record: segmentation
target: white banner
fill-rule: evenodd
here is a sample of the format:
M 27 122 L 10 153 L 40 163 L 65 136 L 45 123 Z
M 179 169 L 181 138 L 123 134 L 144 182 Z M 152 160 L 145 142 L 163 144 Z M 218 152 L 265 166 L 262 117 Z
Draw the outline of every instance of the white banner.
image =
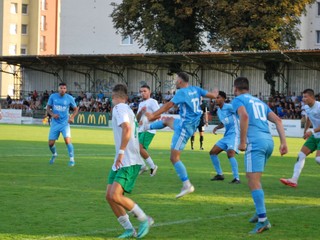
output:
M 1 118 L 0 123 L 20 124 L 21 124 L 22 118 L 22 110 L 20 109 L 3 109 L 1 110 L 2 114 L 2 120 Z

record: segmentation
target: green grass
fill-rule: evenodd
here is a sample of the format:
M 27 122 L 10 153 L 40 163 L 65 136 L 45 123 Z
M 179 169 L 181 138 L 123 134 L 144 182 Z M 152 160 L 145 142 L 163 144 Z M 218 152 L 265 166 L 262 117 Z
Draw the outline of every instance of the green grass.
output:
M 251 236 L 247 233 L 254 227 L 247 222 L 254 212 L 254 208 L 244 175 L 242 154 L 238 156 L 239 169 L 241 173 L 242 184 L 238 185 L 227 184 L 232 178 L 229 163 L 224 152 L 220 157 L 226 180 L 222 182 L 212 182 L 208 180 L 215 174 L 207 151 L 222 135 L 205 134 L 205 151 L 190 151 L 189 144 L 182 154 L 182 159 L 186 166 L 191 180 L 197 191 L 178 200 L 174 197 L 180 190 L 181 184 L 169 160 L 169 149 L 172 133 L 168 132 L 158 132 L 152 143 L 149 151 L 159 168 L 157 175 L 152 178 L 148 174 L 140 175 L 131 197 L 150 215 L 154 217 L 155 225 L 145 239 L 319 239 L 320 193 L 318 189 L 320 166 L 315 163 L 313 155 L 308 158 L 297 189 L 286 187 L 279 182 L 279 177 L 291 177 L 297 154 L 303 143 L 302 139 L 288 138 L 289 154 L 281 158 L 278 153 L 279 139 L 275 139 L 276 147 L 273 155 L 269 161 L 262 181 L 265 194 L 269 220 L 272 224 L 272 229 L 260 235 Z M 47 146 L 48 126 L 0 125 L 0 239 L 111 239 L 123 232 L 105 199 L 106 179 L 114 158 L 114 146 L 113 135 L 111 129 L 71 128 L 76 157 L 76 166 L 72 168 L 68 167 L 68 153 L 61 137 L 57 143 L 58 157 L 55 164 L 50 166 L 48 162 L 51 154 Z M 131 218 L 134 225 L 139 225 L 135 218 Z M 199 136 L 197 134 L 195 143 L 197 149 Z

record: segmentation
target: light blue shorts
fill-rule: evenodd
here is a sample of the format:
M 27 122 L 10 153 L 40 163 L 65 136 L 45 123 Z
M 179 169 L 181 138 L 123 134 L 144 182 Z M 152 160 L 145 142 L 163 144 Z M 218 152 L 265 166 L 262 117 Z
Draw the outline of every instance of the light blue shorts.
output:
M 234 133 L 235 134 L 230 134 L 226 136 L 225 136 L 221 139 L 215 144 L 217 146 L 223 150 L 227 152 L 227 151 L 232 150 L 233 150 L 237 153 L 239 152 L 238 148 L 239 142 L 239 137 Z
M 200 124 L 198 123 L 192 127 L 192 125 L 186 126 L 181 126 L 181 120 L 179 119 L 175 119 L 174 122 L 174 133 L 172 139 L 171 145 L 171 149 L 178 150 L 180 151 L 184 149 L 186 144 L 191 136 L 193 135 L 196 130 L 196 127 Z
M 246 172 L 263 172 L 265 166 L 268 159 L 271 155 L 273 151 L 274 145 L 274 144 L 273 140 L 269 139 L 260 139 L 255 142 L 249 143 L 248 142 L 247 148 L 245 154 L 244 161 Z
M 62 134 L 64 138 L 68 138 L 67 137 L 71 138 L 70 124 L 63 124 L 65 125 L 57 124 L 53 124 L 55 125 L 51 125 L 49 135 L 49 140 L 58 140 L 60 133 Z

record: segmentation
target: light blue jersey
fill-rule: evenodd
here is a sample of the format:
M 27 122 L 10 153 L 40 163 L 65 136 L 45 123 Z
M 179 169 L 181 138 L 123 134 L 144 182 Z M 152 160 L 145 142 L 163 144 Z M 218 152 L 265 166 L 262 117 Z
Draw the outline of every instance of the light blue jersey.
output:
M 264 140 L 268 139 L 272 140 L 272 137 L 270 133 L 268 122 L 267 117 L 268 119 L 268 114 L 272 111 L 264 102 L 257 98 L 247 93 L 246 94 L 242 94 L 238 96 L 232 101 L 232 107 L 236 113 L 239 107 L 244 106 L 249 116 L 249 123 L 247 135 L 248 141 L 250 143 L 256 141 L 259 139 L 264 139 Z
M 222 122 L 225 128 L 225 132 L 224 136 L 226 136 L 230 134 L 235 134 L 239 136 L 239 121 L 235 114 L 235 112 L 233 109 L 232 104 L 224 103 L 223 107 L 222 108 L 218 108 L 217 114 L 220 121 L 221 122 Z
M 51 106 L 53 114 L 58 114 L 60 118 L 56 119 L 52 118 L 52 120 L 51 124 L 56 125 L 54 124 L 59 124 L 64 125 L 68 124 L 69 114 L 69 108 L 72 107 L 72 108 L 76 107 L 76 104 L 74 98 L 70 95 L 65 93 L 62 97 L 59 93 L 54 93 L 50 95 L 47 106 Z
M 181 126 L 193 126 L 197 127 L 199 125 L 199 121 L 202 115 L 202 111 L 200 105 L 200 98 L 204 96 L 209 92 L 199 87 L 194 86 L 190 86 L 188 87 L 179 89 L 171 100 L 174 104 L 179 106 L 179 113 L 181 121 Z

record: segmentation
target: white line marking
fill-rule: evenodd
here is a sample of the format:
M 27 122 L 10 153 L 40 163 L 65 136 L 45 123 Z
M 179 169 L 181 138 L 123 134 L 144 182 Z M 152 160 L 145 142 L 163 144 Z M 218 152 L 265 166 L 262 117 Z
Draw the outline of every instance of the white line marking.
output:
M 205 217 L 207 218 L 201 217 L 189 219 L 186 219 L 174 221 L 159 223 L 152 225 L 152 227 L 159 227 L 172 225 L 176 225 L 188 223 L 201 221 L 204 220 L 212 220 L 231 217 L 237 217 L 245 215 L 252 214 L 252 211 L 248 212 L 243 212 L 231 214 L 229 214 L 217 216 Z M 50 236 L 39 238 L 37 239 L 42 240 L 59 238 L 68 237 L 76 237 L 93 235 L 98 234 L 106 234 L 110 232 L 121 231 L 121 230 L 120 226 L 119 228 L 108 229 L 91 231 L 92 232 L 80 233 L 69 233 Z M 314 205 L 316 206 L 302 206 L 283 208 L 268 209 L 267 212 L 273 212 L 282 211 L 293 210 L 309 208 L 316 208 L 320 207 L 320 206 Z M 21 240 L 32 240 L 35 238 L 24 238 Z

